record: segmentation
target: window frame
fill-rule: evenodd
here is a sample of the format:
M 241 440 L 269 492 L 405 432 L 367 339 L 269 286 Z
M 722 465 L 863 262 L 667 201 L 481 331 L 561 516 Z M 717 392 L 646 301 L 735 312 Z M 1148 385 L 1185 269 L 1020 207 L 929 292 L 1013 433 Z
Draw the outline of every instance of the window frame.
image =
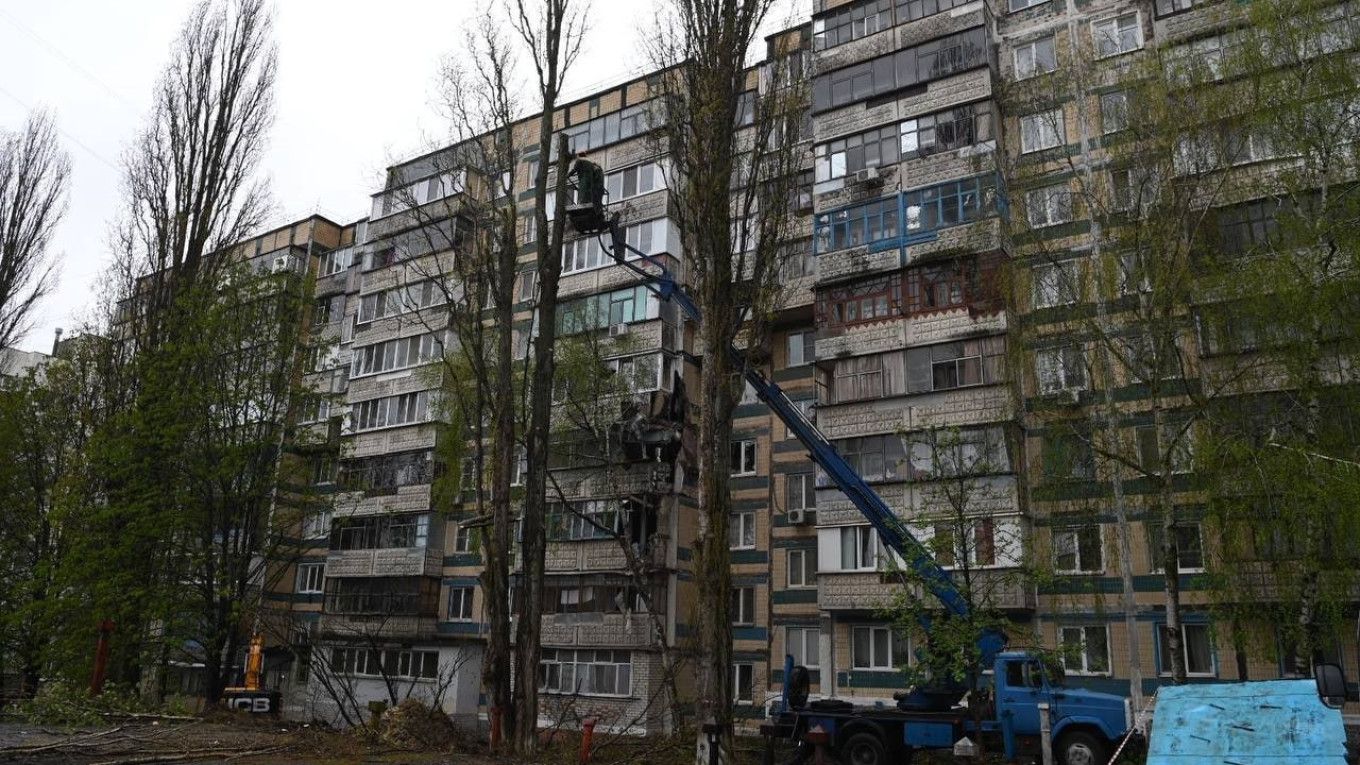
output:
M 1050 33 L 1016 45 L 1013 51 L 1012 61 L 1017 81 L 1024 81 L 1057 71 L 1057 52 L 1055 35 Z M 1041 70 L 1040 65 L 1039 46 L 1046 41 L 1049 47 L 1050 60 L 1052 64 L 1051 68 Z M 1030 51 L 1031 68 L 1027 74 L 1023 73 L 1020 59 L 1022 51 Z
M 1080 301 L 1081 286 L 1080 281 L 1080 258 L 1068 258 L 1066 259 L 1037 263 L 1032 267 L 1031 294 L 1032 307 L 1037 310 L 1075 305 Z M 1057 273 L 1060 277 L 1056 283 L 1050 285 L 1045 282 L 1041 274 Z M 1046 294 L 1045 289 L 1052 294 L 1052 299 L 1040 299 Z
M 1022 155 L 1040 152 L 1060 147 L 1066 144 L 1066 130 L 1064 109 L 1060 106 L 1055 108 L 1019 116 L 1020 134 L 1020 151 Z M 1027 139 L 1027 131 L 1034 136 L 1033 140 L 1041 144 L 1030 146 L 1031 141 Z M 1051 132 L 1052 143 L 1044 143 L 1043 138 Z M 1026 124 L 1034 126 L 1039 130 L 1030 131 Z
M 756 589 L 754 585 L 732 586 L 732 613 L 729 614 L 732 627 L 745 627 L 754 626 L 756 622 Z
M 756 548 L 756 520 L 754 511 L 738 511 L 729 514 L 729 550 L 751 550 Z
M 730 442 L 729 463 L 730 477 L 741 477 L 758 475 L 758 445 L 756 439 L 738 439 Z M 734 462 L 738 463 L 736 471 L 731 470 Z
M 454 586 L 449 588 L 449 594 L 447 598 L 448 607 L 446 621 L 455 622 L 470 622 L 474 620 L 475 616 L 474 604 L 475 600 L 475 586 Z M 459 609 L 455 615 L 454 606 L 455 593 L 458 593 Z
M 1111 675 L 1113 671 L 1109 629 L 1107 624 L 1095 625 L 1065 625 L 1061 624 L 1057 627 L 1058 643 L 1062 649 L 1059 655 L 1066 675 L 1098 677 Z M 1103 636 L 1104 660 L 1104 669 L 1091 669 L 1091 663 L 1089 631 L 1096 631 Z M 1077 654 L 1080 660 L 1080 666 L 1076 667 L 1071 666 L 1069 652 L 1066 648 L 1069 643 L 1066 634 L 1069 630 L 1080 633 Z
M 1105 572 L 1104 541 L 1104 524 L 1094 523 L 1055 526 L 1051 528 L 1054 573 L 1065 575 L 1097 575 Z M 1076 568 L 1063 568 L 1060 562 L 1062 554 L 1060 550 L 1059 535 L 1071 535 L 1071 553 Z M 1095 533 L 1094 552 L 1099 561 L 1095 567 L 1088 567 L 1089 563 L 1083 553 L 1083 540 L 1081 536 L 1084 533 Z
M 733 662 L 733 704 L 755 704 L 755 697 L 754 662 Z M 746 675 L 745 683 L 742 680 L 742 674 Z
M 1039 229 L 1068 224 L 1075 220 L 1074 197 L 1068 184 L 1064 182 L 1027 190 L 1025 194 L 1025 220 L 1031 229 Z M 1036 217 L 1037 211 L 1042 211 L 1042 220 Z M 1038 203 L 1039 195 L 1042 195 L 1042 204 Z
M 819 627 L 803 625 L 787 625 L 785 629 L 784 654 L 794 656 L 794 665 L 799 665 L 798 654 L 805 658 L 801 665 L 809 669 L 820 669 L 820 655 L 821 632 Z M 808 639 L 809 635 L 813 636 L 816 650 L 808 651 Z M 796 643 L 799 648 L 797 653 L 793 652 L 792 647 Z M 798 640 L 794 641 L 794 633 L 798 633 Z
M 1102 60 L 1112 58 L 1141 50 L 1146 43 L 1141 16 L 1141 10 L 1135 9 L 1111 16 L 1090 21 L 1090 29 L 1092 37 L 1092 48 L 1096 60 Z M 1129 48 L 1122 48 L 1124 30 L 1119 23 L 1130 16 L 1134 17 L 1132 29 L 1136 32 L 1136 44 Z M 1113 41 L 1120 46 L 1113 52 L 1101 53 L 1102 41 Z M 1101 25 L 1112 24 L 1114 28 L 1114 35 L 1110 36 L 1100 30 Z
M 817 553 L 816 549 L 800 548 L 789 548 L 786 553 L 786 589 L 814 589 L 818 586 L 816 580 L 818 572 L 817 563 Z M 799 582 L 794 582 L 794 571 L 799 571 Z M 799 561 L 795 566 L 795 560 Z
M 1209 678 L 1218 676 L 1217 654 L 1210 623 L 1181 623 L 1181 643 L 1184 656 L 1187 677 Z M 1207 643 L 1209 664 L 1208 670 L 1192 671 L 1190 665 L 1191 661 L 1189 633 L 1192 629 L 1197 632 L 1201 631 Z M 1159 676 L 1171 676 L 1171 663 L 1166 655 L 1166 636 L 1167 626 L 1164 621 L 1153 624 Z
M 325 573 L 326 563 L 299 563 L 295 575 L 295 593 L 308 595 L 325 594 Z
M 850 644 L 850 669 L 857 671 L 880 672 L 897 672 L 897 654 L 899 647 L 907 656 L 903 657 L 909 664 L 911 655 L 909 641 L 898 636 L 890 625 L 851 625 Z M 868 632 L 869 664 L 863 664 L 856 648 L 858 641 L 856 636 L 862 632 Z M 886 631 L 888 653 L 886 665 L 879 662 L 878 647 L 875 634 Z
M 816 509 L 816 472 L 785 473 L 785 510 L 800 510 L 807 511 Z M 795 504 L 794 497 L 797 496 L 799 502 Z

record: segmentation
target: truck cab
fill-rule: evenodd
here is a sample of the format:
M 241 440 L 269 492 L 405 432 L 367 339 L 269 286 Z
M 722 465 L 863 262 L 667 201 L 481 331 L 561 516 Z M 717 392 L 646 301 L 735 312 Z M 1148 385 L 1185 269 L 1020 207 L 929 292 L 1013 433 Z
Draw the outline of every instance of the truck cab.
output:
M 1132 704 L 1124 697 L 1067 686 L 1061 668 L 1028 653 L 1012 651 L 998 654 L 994 666 L 994 691 L 995 719 L 1007 751 L 1038 750 L 1041 726 L 1039 704 L 1047 703 L 1050 710 L 1050 734 L 1056 761 L 1068 765 L 1085 765 L 1106 762 L 1114 744 L 1133 726 Z

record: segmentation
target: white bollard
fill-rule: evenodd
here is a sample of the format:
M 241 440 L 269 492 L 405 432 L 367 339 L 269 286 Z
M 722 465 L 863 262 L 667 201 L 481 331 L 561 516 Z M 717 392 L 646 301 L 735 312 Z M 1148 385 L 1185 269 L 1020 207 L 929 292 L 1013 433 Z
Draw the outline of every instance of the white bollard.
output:
M 1054 765 L 1051 738 L 1050 707 L 1049 702 L 1040 702 L 1038 707 L 1040 730 L 1042 761 L 1043 765 Z

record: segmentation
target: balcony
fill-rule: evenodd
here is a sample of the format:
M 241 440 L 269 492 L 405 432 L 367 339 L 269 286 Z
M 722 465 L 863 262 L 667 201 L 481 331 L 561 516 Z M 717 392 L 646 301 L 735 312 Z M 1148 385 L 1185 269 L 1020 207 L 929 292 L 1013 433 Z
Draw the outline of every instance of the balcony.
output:
M 1007 330 L 1007 316 L 1001 311 L 978 312 L 968 307 L 958 307 L 914 316 L 857 324 L 842 328 L 824 328 L 819 330 L 816 342 L 816 355 L 818 359 L 830 359 L 899 350 L 906 347 L 932 344 L 970 338 L 985 334 L 1001 334 Z
M 331 550 L 328 554 L 326 564 L 326 577 L 426 576 L 439 576 L 442 566 L 442 552 L 430 547 L 412 547 L 408 548 L 386 548 L 362 550 Z

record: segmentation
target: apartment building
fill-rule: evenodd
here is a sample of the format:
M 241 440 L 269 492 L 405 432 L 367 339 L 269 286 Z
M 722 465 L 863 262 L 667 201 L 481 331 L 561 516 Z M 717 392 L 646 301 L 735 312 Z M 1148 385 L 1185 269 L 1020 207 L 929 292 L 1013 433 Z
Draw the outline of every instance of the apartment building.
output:
M 948 569 L 969 569 L 980 597 L 1050 648 L 1066 646 L 1069 679 L 1103 690 L 1150 693 L 1169 668 L 1158 629 L 1166 618 L 1143 486 L 1129 478 L 1137 629 L 1125 630 L 1109 476 L 1052 428 L 1053 413 L 1090 405 L 1094 383 L 1063 313 L 1087 300 L 1055 284 L 1091 254 L 1093 232 L 1072 192 L 1073 163 L 1106 173 L 1103 139 L 1121 129 L 1121 82 L 1155 46 L 1199 45 L 1232 17 L 1221 3 L 1027 0 L 819 0 L 808 23 L 772 37 L 771 50 L 800 50 L 811 81 L 811 131 L 799 146 L 803 179 L 766 370 Z M 432 490 L 438 465 L 439 357 L 457 341 L 435 286 L 467 223 L 455 217 L 436 242 L 409 210 L 489 191 L 438 152 L 394 167 L 368 218 L 337 230 L 332 248 L 318 255 L 311 382 L 319 394 L 303 419 L 312 435 L 340 455 L 319 452 L 314 480 L 333 487 L 333 501 L 302 530 L 311 547 L 285 579 L 296 663 L 280 677 L 290 714 L 339 719 L 338 705 L 388 699 L 389 680 L 469 721 L 484 711 L 479 666 L 486 630 L 477 523 L 472 507 L 438 505 Z M 672 660 L 693 633 L 696 519 L 693 456 L 685 448 L 632 452 L 595 445 L 572 428 L 566 388 L 555 427 L 540 680 L 544 721 L 596 718 L 611 728 L 651 732 L 672 727 L 671 702 L 685 700 L 690 681 Z M 900 587 L 871 527 L 811 464 L 804 449 L 749 391 L 736 410 L 731 446 L 734 687 L 740 717 L 755 718 L 779 689 L 785 653 L 810 668 L 814 695 L 890 704 L 913 650 L 882 615 Z M 684 390 L 695 388 L 699 358 L 690 325 L 589 238 L 568 234 L 560 286 L 559 329 L 564 343 L 590 343 L 618 373 L 620 421 L 685 433 Z M 629 242 L 685 273 L 667 180 L 673 176 L 646 125 L 660 114 L 645 76 L 568 104 L 556 118 L 575 151 L 602 165 L 611 207 L 622 214 Z M 1186 605 L 1183 651 L 1192 678 L 1234 678 L 1194 580 L 1206 553 L 1188 483 L 1180 482 L 1186 520 L 1177 526 Z M 527 354 L 534 320 L 532 191 L 516 192 L 524 224 L 514 347 Z M 1117 390 L 1131 440 L 1146 439 L 1150 420 L 1132 379 L 1102 381 Z M 541 158 L 526 122 L 514 178 L 526 190 Z M 1045 101 L 1055 73 L 1078 60 L 1087 79 Z M 1134 644 L 1142 657 L 1143 687 L 1131 690 L 1126 661 Z M 1042 588 L 1017 575 L 1024 564 L 1054 571 Z M 1252 677 L 1276 676 L 1279 666 L 1253 658 Z M 757 67 L 749 80 L 752 91 L 767 86 Z

